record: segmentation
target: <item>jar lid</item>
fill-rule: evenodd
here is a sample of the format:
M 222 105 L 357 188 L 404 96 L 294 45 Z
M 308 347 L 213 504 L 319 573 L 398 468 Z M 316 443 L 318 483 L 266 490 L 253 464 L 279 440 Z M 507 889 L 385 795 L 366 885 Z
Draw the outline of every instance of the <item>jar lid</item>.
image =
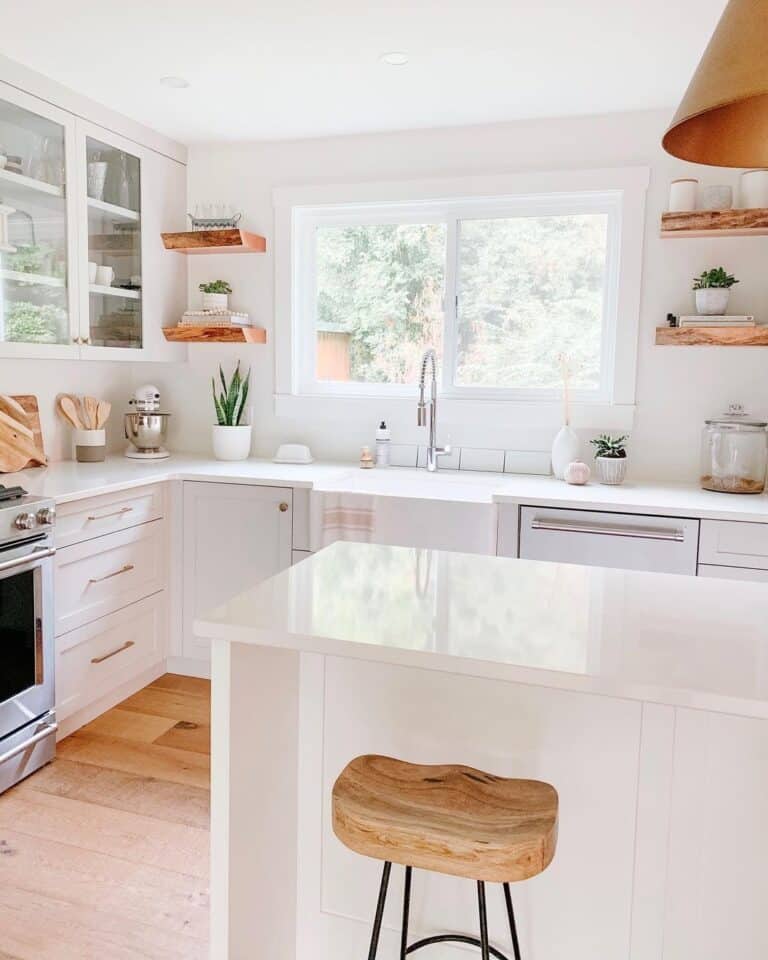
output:
M 768 427 L 768 421 L 764 420 L 751 419 L 745 411 L 742 405 L 737 403 L 729 404 L 728 412 L 724 414 L 721 418 L 709 419 L 705 421 L 706 426 L 711 426 L 715 425 L 719 426 L 757 428 L 764 428 Z

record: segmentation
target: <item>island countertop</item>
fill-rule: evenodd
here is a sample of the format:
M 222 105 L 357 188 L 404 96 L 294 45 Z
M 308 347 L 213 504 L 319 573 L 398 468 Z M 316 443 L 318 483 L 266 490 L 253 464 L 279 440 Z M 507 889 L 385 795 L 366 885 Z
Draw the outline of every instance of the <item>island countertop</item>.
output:
M 762 584 L 625 571 L 435 551 L 338 542 L 267 581 L 244 592 L 196 622 L 197 635 L 229 641 L 361 659 L 746 716 L 768 718 L 768 592 Z

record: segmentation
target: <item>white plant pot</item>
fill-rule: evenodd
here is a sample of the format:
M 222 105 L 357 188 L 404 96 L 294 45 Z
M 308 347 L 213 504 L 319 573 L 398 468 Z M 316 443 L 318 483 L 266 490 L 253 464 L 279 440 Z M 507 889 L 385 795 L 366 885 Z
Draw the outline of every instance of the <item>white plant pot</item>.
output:
M 695 296 L 697 313 L 701 315 L 714 316 L 720 316 L 725 315 L 730 297 L 730 290 L 727 288 L 704 288 L 695 291 Z
M 214 457 L 218 460 L 225 461 L 238 461 L 248 459 L 250 452 L 252 429 L 252 425 L 229 426 L 213 425 L 212 432 Z
M 570 426 L 564 425 L 558 432 L 553 441 L 551 459 L 553 474 L 558 479 L 564 479 L 565 472 L 569 464 L 579 459 L 580 445 L 579 437 Z
M 626 476 L 628 461 L 626 457 L 621 458 L 605 457 L 600 456 L 596 458 L 597 472 L 599 482 L 603 484 L 616 485 L 623 483 Z
M 228 294 L 216 293 L 203 293 L 203 310 L 218 311 L 222 312 L 228 310 Z

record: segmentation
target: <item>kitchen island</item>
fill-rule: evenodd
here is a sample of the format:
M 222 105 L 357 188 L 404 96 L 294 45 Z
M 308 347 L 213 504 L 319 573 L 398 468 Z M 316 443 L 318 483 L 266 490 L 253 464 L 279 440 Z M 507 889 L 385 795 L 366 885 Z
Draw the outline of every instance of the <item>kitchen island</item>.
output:
M 544 874 L 515 888 L 524 957 L 590 960 L 601 957 L 653 960 L 730 955 L 753 960 L 768 954 L 768 931 L 763 921 L 768 832 L 763 825 L 768 777 L 768 591 L 760 585 L 340 542 L 227 602 L 195 625 L 199 635 L 213 638 L 212 789 L 212 954 L 215 960 L 278 957 L 282 960 L 355 960 L 365 955 L 378 881 L 378 864 L 343 849 L 329 829 L 330 787 L 350 758 L 371 751 L 414 761 L 467 763 L 497 774 L 545 779 L 557 787 L 561 802 L 560 841 L 554 862 Z M 413 933 L 475 929 L 473 886 L 448 877 L 415 875 Z M 399 900 L 396 891 L 385 919 L 381 956 L 396 953 Z M 491 900 L 491 929 L 503 932 L 502 903 Z

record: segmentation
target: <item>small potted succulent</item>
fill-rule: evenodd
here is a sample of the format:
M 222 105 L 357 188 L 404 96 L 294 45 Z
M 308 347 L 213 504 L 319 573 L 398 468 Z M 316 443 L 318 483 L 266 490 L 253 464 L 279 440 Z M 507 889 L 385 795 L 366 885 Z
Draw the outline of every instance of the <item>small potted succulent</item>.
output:
M 628 436 L 623 436 L 615 438 L 607 434 L 603 434 L 589 442 L 596 447 L 595 456 L 598 478 L 601 483 L 614 485 L 622 483 L 626 477 L 627 465 L 627 455 L 625 445 Z
M 203 295 L 203 310 L 215 312 L 225 312 L 228 308 L 228 295 L 232 293 L 232 288 L 228 282 L 221 280 L 217 280 L 199 284 L 199 289 Z
M 236 368 L 228 384 L 220 364 L 219 369 L 219 377 L 221 390 L 217 392 L 217 383 L 212 376 L 212 391 L 217 422 L 212 427 L 214 456 L 217 460 L 234 461 L 247 459 L 250 453 L 252 426 L 243 422 L 249 389 L 250 369 L 244 377 L 240 375 L 240 364 L 238 360 Z
M 693 288 L 695 292 L 696 307 L 698 314 L 710 316 L 718 315 L 724 315 L 727 309 L 731 287 L 739 282 L 722 267 L 718 267 L 705 271 L 698 277 L 694 279 Z

